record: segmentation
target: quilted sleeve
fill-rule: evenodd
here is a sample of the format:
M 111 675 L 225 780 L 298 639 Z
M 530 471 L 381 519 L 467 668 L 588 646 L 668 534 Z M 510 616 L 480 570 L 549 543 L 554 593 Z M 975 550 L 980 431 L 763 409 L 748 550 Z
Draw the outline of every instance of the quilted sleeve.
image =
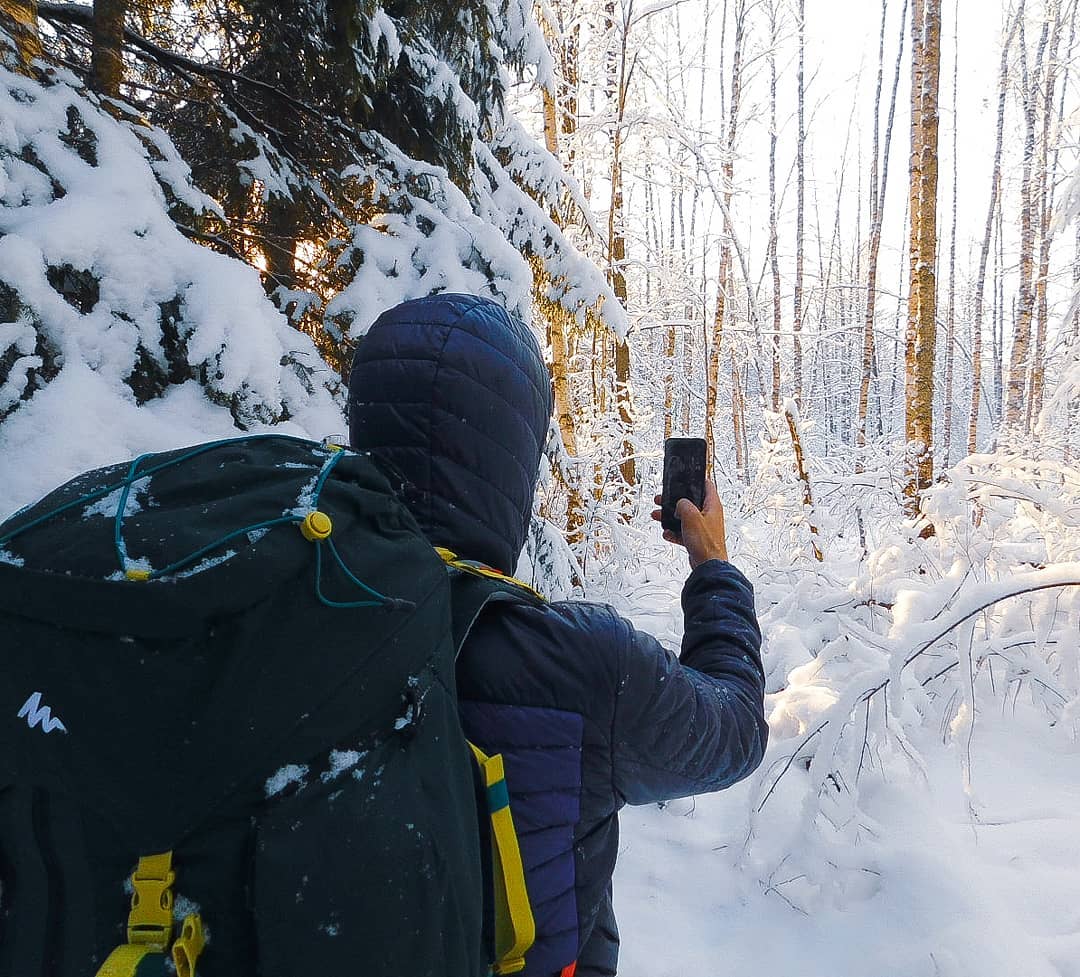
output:
M 717 559 L 701 565 L 689 576 L 682 593 L 685 627 L 681 657 L 677 659 L 652 638 L 619 617 L 620 680 L 612 733 L 612 766 L 615 794 L 629 804 L 643 804 L 722 789 L 749 775 L 762 760 L 768 732 L 763 709 L 764 677 L 760 656 L 761 637 L 755 613 L 752 586 L 735 567 Z

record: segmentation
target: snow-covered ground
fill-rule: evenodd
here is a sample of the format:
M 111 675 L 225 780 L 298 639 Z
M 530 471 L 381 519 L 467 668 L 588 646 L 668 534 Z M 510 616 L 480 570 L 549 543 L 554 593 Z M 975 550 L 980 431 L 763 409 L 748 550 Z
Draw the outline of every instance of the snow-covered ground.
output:
M 854 890 L 819 894 L 805 911 L 784 894 L 800 886 L 782 863 L 762 878 L 755 850 L 772 846 L 767 823 L 757 838 L 748 838 L 744 827 L 751 791 L 747 782 L 720 794 L 649 808 L 627 809 L 622 816 L 622 848 L 615 880 L 615 899 L 623 940 L 621 977 L 668 977 L 784 974 L 809 977 L 1078 977 L 1080 966 L 1080 752 L 1042 724 L 993 713 L 979 719 L 974 740 L 978 755 L 973 782 L 980 812 L 973 818 L 961 786 L 959 744 L 926 743 L 927 780 L 897 774 L 875 786 L 864 804 L 867 831 L 874 834 L 873 874 Z M 777 823 L 800 817 L 803 798 L 798 788 L 770 801 Z
M 834 624 L 773 603 L 781 574 L 761 570 L 756 581 L 772 687 L 783 686 L 766 699 L 774 730 L 767 758 L 755 776 L 723 793 L 623 811 L 621 850 L 615 880 L 615 903 L 623 941 L 621 977 L 665 977 L 787 974 L 810 977 L 1080 977 L 1080 745 L 1027 701 L 1004 693 L 1005 678 L 978 684 L 974 725 L 968 712 L 942 708 L 940 720 L 907 728 L 902 743 L 881 736 L 853 788 L 814 780 L 803 761 L 792 764 L 762 808 L 763 798 L 804 738 L 790 728 L 788 710 L 800 710 L 809 722 L 826 715 L 834 700 L 820 694 L 807 704 L 797 670 L 793 684 L 775 674 L 778 657 L 792 663 L 792 645 L 812 646 L 836 628 Z M 672 647 L 681 629 L 676 602 L 682 569 L 674 563 L 615 603 L 641 627 L 663 636 Z M 861 713 L 853 731 L 863 733 Z

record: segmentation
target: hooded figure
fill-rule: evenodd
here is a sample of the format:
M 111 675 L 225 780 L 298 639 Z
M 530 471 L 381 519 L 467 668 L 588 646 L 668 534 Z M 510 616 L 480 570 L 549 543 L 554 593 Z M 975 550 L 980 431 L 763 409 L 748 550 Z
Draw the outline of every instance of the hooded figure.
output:
M 618 811 L 625 803 L 642 804 L 721 789 L 750 774 L 760 762 L 766 742 L 760 640 L 750 584 L 726 559 L 707 558 L 696 566 L 683 588 L 685 632 L 679 659 L 606 606 L 576 601 L 537 605 L 501 601 L 486 608 L 467 637 L 457 668 L 461 718 L 467 737 L 488 753 L 502 753 L 536 927 L 536 941 L 526 957 L 525 977 L 597 977 L 616 974 L 618 938 L 612 903 L 611 879 L 618 849 Z M 375 454 L 431 543 L 509 574 L 516 567 L 531 515 L 538 468 L 552 413 L 551 384 L 536 340 L 528 327 L 490 300 L 466 295 L 444 294 L 404 303 L 383 314 L 359 344 L 350 379 L 349 414 L 352 447 Z

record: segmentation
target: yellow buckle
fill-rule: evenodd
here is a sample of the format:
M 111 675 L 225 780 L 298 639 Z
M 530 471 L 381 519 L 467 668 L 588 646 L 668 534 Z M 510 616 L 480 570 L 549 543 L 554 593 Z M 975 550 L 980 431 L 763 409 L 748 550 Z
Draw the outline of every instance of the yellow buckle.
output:
M 137 945 L 150 946 L 162 951 L 167 948 L 172 937 L 173 923 L 173 897 L 172 886 L 176 877 L 171 867 L 172 852 L 142 857 L 131 880 L 134 888 L 127 929 L 128 943 Z

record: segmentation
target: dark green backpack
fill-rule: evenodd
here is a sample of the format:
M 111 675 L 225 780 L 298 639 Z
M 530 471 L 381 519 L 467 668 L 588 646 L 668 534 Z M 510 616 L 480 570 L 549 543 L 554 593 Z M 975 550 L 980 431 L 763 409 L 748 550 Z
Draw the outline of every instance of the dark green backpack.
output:
M 473 576 L 451 592 L 447 569 L 368 457 L 282 435 L 245 438 L 152 455 L 80 476 L 0 526 L 0 977 L 93 977 L 97 972 L 142 976 L 197 968 L 199 977 L 328 977 L 357 972 L 369 977 L 469 977 L 487 973 L 491 952 L 481 926 L 491 912 L 480 852 L 489 852 L 477 814 L 477 780 L 456 711 L 454 663 L 458 644 L 485 601 L 506 588 Z

